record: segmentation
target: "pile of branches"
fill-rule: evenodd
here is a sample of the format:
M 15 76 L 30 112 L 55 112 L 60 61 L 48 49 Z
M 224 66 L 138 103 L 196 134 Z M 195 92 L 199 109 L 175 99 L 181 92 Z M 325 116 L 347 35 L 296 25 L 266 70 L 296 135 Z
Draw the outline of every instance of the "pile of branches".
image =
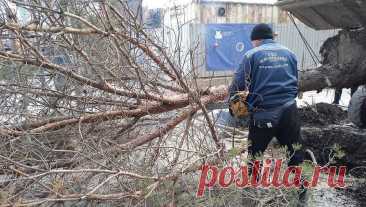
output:
M 237 189 L 225 189 L 223 194 L 214 192 L 205 199 L 196 199 L 195 194 L 200 166 L 204 163 L 226 164 L 233 158 L 232 151 L 228 153 L 218 130 L 214 114 L 205 108 L 210 104 L 226 100 L 227 86 L 201 88 L 197 82 L 199 62 L 200 41 L 187 45 L 182 40 L 183 29 L 189 24 L 177 17 L 173 24 L 154 29 L 147 28 L 141 20 L 141 8 L 131 8 L 129 2 L 135 1 L 115 0 L 94 1 L 90 0 L 36 0 L 20 1 L 0 0 L 0 26 L 1 30 L 0 53 L 0 206 L 51 206 L 58 203 L 83 206 L 102 203 L 107 205 L 142 206 L 150 205 L 161 206 L 193 206 L 209 204 L 226 205 L 228 200 L 236 202 L 240 200 L 235 195 L 256 200 L 258 196 L 252 193 L 244 195 Z M 358 77 L 360 84 L 365 76 L 364 64 L 353 65 L 340 64 L 322 66 L 314 70 L 302 72 L 299 90 L 305 91 L 337 86 L 348 87 L 352 83 L 338 79 L 346 72 L 348 81 Z M 262 205 L 283 206 L 291 203 L 287 192 L 274 193 L 271 189 L 260 197 Z M 23 12 L 27 18 L 20 19 L 16 8 Z M 350 67 L 355 72 L 348 72 Z M 169 38 L 161 39 L 168 34 Z
M 160 191 L 159 206 L 175 202 L 174 190 L 180 179 L 190 173 L 198 171 L 200 164 L 212 160 L 223 160 L 224 148 L 218 137 L 213 118 L 206 108 L 207 104 L 226 99 L 226 87 L 199 89 L 196 80 L 195 49 L 182 55 L 179 26 L 176 34 L 171 33 L 176 43 L 170 48 L 158 38 L 162 35 L 160 30 L 146 30 L 136 9 L 131 9 L 126 1 L 51 1 L 47 0 L 15 1 L 1 0 L 1 23 L 2 43 L 0 53 L 0 139 L 0 206 L 15 206 L 51 205 L 62 202 L 79 203 L 83 206 L 95 202 L 118 201 L 132 206 L 143 205 L 151 197 L 158 196 L 155 192 Z M 26 21 L 19 19 L 15 8 L 21 8 L 30 16 Z M 195 191 L 190 191 L 189 196 L 194 196 Z

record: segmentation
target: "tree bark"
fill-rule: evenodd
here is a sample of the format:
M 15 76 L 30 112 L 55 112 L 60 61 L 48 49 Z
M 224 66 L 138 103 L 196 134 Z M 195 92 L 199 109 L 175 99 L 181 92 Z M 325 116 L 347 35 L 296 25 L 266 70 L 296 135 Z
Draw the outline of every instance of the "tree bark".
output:
M 339 145 L 338 146 L 344 156 L 343 157 L 335 158 L 335 163 L 331 164 L 344 165 L 351 169 L 355 167 L 360 167 L 365 165 L 366 161 L 366 132 L 357 128 L 350 126 L 331 125 L 327 127 L 304 127 L 302 130 L 302 136 L 304 143 L 305 148 L 310 149 L 314 154 L 319 164 L 323 165 L 329 162 L 329 158 L 335 153 L 334 148 L 335 145 Z
M 317 68 L 300 72 L 300 91 L 320 90 L 324 88 L 348 88 L 354 86 L 362 85 L 366 83 L 366 31 L 364 28 L 363 30 L 351 31 L 342 30 L 334 37 L 328 39 L 323 45 L 320 52 L 323 58 L 323 65 Z

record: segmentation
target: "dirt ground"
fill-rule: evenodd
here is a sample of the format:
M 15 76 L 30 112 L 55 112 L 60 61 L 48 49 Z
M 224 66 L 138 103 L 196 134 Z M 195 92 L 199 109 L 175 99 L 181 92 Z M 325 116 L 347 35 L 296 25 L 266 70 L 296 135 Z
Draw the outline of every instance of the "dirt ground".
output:
M 303 124 L 302 135 L 305 147 L 313 151 L 318 163 L 322 165 L 329 163 L 331 160 L 331 165 L 346 165 L 349 173 L 348 174 L 353 176 L 355 180 L 352 184 L 345 189 L 338 189 L 341 191 L 348 197 L 355 199 L 360 203 L 360 206 L 366 206 L 366 182 L 364 181 L 366 177 L 366 155 L 366 130 L 353 126 L 347 119 L 347 112 L 341 108 L 335 105 L 323 103 L 320 103 L 313 106 L 304 107 L 300 109 L 300 116 Z M 336 157 L 332 160 L 328 159 L 337 154 L 334 146 L 337 145 L 343 156 L 338 158 Z
M 306 107 L 300 109 L 300 117 L 303 124 L 302 131 L 302 139 L 303 137 L 305 147 L 310 148 L 314 153 L 317 159 L 320 164 L 325 164 L 329 161 L 329 157 L 334 153 L 332 148 L 336 145 L 340 148 L 344 155 L 342 158 L 336 159 L 337 164 L 346 165 L 351 168 L 362 166 L 366 163 L 366 140 L 366 131 L 351 124 L 347 119 L 347 112 L 335 105 L 323 103 L 320 103 L 313 106 Z
M 341 124 L 345 122 L 346 122 L 347 116 L 347 112 L 343 110 L 343 109 L 336 105 L 324 103 L 319 103 L 312 106 L 309 106 L 302 108 L 299 109 L 301 121 L 302 121 L 303 126 L 325 126 L 333 124 Z

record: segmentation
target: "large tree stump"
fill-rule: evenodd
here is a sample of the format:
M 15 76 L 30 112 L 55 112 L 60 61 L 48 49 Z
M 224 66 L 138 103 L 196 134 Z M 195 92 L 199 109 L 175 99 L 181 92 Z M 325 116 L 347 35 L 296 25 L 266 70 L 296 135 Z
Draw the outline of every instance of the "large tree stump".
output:
M 304 146 L 314 152 L 315 157 L 320 164 L 327 164 L 330 156 L 332 156 L 334 146 L 338 145 L 340 149 L 344 152 L 344 157 L 335 160 L 337 165 L 345 165 L 350 169 L 352 168 L 366 165 L 366 130 L 357 127 L 349 123 L 347 119 L 346 112 L 336 105 L 321 103 L 314 106 L 307 107 L 300 109 L 300 116 L 303 122 L 302 135 L 304 142 Z
M 362 30 L 350 31 L 343 30 L 339 32 L 339 34 L 334 37 L 328 39 L 323 45 L 320 52 L 323 58 L 323 65 L 317 68 L 300 72 L 300 90 L 303 91 L 319 90 L 325 88 L 348 88 L 355 86 L 366 84 L 366 29 Z
M 329 157 L 332 153 L 334 145 L 338 145 L 344 153 L 344 157 L 335 160 L 337 165 L 346 165 L 350 169 L 355 167 L 366 166 L 366 131 L 352 126 L 346 126 L 332 125 L 325 128 L 323 127 L 304 127 L 302 130 L 302 134 L 304 141 L 305 147 L 313 151 L 316 157 L 317 161 L 321 164 L 325 164 L 329 161 Z

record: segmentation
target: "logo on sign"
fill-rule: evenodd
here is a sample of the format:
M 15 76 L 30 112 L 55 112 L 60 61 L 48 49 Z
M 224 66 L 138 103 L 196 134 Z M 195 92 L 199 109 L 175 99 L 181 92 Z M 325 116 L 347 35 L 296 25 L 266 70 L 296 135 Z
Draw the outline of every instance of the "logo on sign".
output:
M 215 39 L 218 40 L 223 38 L 222 32 L 220 31 L 216 31 L 215 35 Z
M 236 51 L 239 52 L 243 52 L 245 48 L 245 46 L 243 42 L 238 42 L 236 45 Z

